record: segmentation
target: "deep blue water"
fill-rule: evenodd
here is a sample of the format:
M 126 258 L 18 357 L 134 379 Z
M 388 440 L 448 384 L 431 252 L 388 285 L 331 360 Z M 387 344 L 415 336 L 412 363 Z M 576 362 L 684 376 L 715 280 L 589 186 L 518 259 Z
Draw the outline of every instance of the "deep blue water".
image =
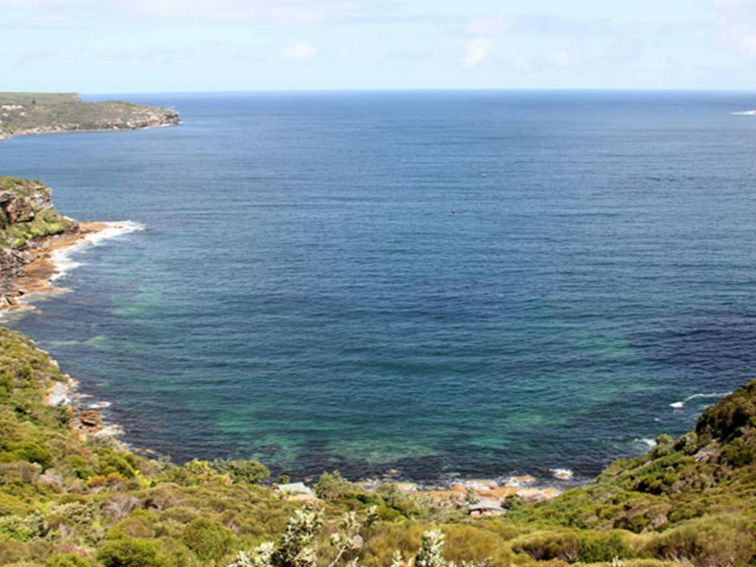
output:
M 184 119 L 181 127 L 135 132 L 19 138 L 0 144 L 1 173 L 42 179 L 54 188 L 57 207 L 77 219 L 137 221 L 146 229 L 107 242 L 78 256 L 84 265 L 59 281 L 74 291 L 38 303 L 37 312 L 8 322 L 32 336 L 82 382 L 82 391 L 112 402 L 109 417 L 125 426 L 128 441 L 175 457 L 254 457 L 296 477 L 338 467 L 349 476 L 365 476 L 396 468 L 406 477 L 424 479 L 447 475 L 548 474 L 549 467 L 569 467 L 581 476 L 594 475 L 612 458 L 644 451 L 643 438 L 686 431 L 711 398 L 696 398 L 678 410 L 668 405 L 697 393 L 727 392 L 741 384 L 756 371 L 756 118 L 730 114 L 756 107 L 756 95 L 682 93 L 449 92 L 423 93 L 197 95 L 130 96 L 134 100 L 177 107 Z

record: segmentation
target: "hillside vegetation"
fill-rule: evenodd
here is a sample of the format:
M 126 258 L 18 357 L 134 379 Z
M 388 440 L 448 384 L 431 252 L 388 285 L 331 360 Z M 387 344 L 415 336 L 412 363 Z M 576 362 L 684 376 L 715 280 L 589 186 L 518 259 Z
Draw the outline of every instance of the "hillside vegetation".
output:
M 532 506 L 512 496 L 503 503 L 509 512 L 498 518 L 470 520 L 465 509 L 443 508 L 419 495 L 407 495 L 390 484 L 370 493 L 335 474 L 324 474 L 315 490 L 320 498 L 311 502 L 288 501 L 266 484 L 267 468 L 253 461 L 192 461 L 182 466 L 141 457 L 103 436 L 85 432 L 73 409 L 48 405 L 45 400 L 53 385 L 68 382 L 55 363 L 22 335 L 0 328 L 0 564 L 17 566 L 89 567 L 247 566 L 304 567 L 350 565 L 448 567 L 452 562 L 493 565 L 558 565 L 590 563 L 653 567 L 687 562 L 697 566 L 745 566 L 753 563 L 756 474 L 754 441 L 756 422 L 756 380 L 704 411 L 694 431 L 676 439 L 662 435 L 655 450 L 634 459 L 616 461 L 591 485 L 569 491 L 551 501 Z
M 174 110 L 118 101 L 110 101 L 91 103 L 82 101 L 79 94 L 24 93 L 0 93 L 0 140 L 18 135 L 40 134 L 73 131 L 124 130 L 146 128 L 179 123 L 179 116 Z

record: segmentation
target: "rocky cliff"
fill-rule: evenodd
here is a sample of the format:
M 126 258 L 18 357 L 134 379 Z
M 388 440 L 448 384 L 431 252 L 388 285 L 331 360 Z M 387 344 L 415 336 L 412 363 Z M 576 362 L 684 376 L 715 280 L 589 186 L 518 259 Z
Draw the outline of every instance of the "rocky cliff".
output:
M 13 305 L 21 293 L 16 284 L 17 280 L 26 275 L 26 267 L 37 257 L 36 253 L 50 236 L 77 232 L 79 227 L 78 223 L 58 213 L 51 203 L 51 189 L 40 182 L 6 177 L 0 177 L 0 309 Z

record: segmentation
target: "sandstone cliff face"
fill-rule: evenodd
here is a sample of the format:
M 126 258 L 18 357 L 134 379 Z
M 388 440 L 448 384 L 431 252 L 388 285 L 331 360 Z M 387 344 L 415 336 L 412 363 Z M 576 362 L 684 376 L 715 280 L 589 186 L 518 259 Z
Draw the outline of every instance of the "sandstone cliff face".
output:
M 13 284 L 14 280 L 25 275 L 24 266 L 33 260 L 33 255 L 28 252 L 4 249 L 0 253 L 0 310 L 6 308 L 15 304 L 18 293 Z
M 41 183 L 34 181 L 7 178 L 0 178 L 0 229 L 5 229 L 10 225 L 34 220 L 37 213 L 52 208 L 50 189 Z
M 15 285 L 17 279 L 25 276 L 25 267 L 34 260 L 37 252 L 48 237 L 69 232 L 75 232 L 79 230 L 77 223 L 61 215 L 52 207 L 51 190 L 41 182 L 4 177 L 0 177 L 0 309 L 15 305 L 21 292 Z

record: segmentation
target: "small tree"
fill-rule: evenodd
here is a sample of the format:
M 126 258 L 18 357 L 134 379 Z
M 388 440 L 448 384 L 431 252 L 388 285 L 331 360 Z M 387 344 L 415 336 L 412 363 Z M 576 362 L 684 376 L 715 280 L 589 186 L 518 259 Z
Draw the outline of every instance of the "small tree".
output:
M 347 479 L 343 478 L 337 469 L 333 473 L 323 472 L 314 488 L 317 496 L 324 500 L 334 500 L 345 497 L 352 493 L 353 489 L 351 484 Z

